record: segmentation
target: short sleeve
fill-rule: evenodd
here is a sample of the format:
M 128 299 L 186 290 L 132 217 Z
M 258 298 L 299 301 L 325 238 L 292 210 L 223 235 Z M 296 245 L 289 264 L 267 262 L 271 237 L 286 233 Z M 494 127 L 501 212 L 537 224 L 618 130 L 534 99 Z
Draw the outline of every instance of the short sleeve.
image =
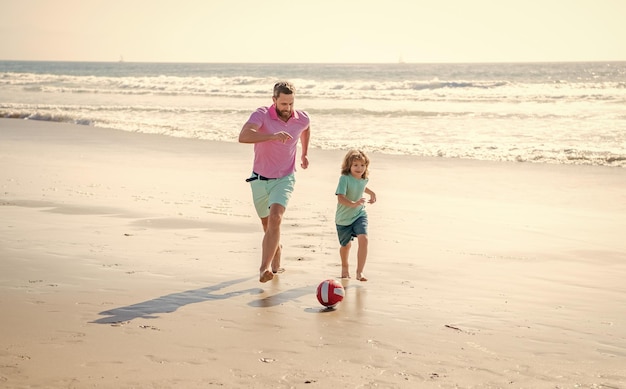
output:
M 335 194 L 336 195 L 346 195 L 347 193 L 348 179 L 347 181 L 348 176 L 344 175 L 341 175 L 339 181 Z

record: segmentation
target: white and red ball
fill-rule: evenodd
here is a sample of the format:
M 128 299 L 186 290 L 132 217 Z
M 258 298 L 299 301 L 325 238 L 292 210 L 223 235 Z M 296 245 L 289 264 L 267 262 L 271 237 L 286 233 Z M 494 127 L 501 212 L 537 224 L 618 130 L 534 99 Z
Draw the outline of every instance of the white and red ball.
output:
M 320 303 L 326 307 L 332 308 L 337 304 L 342 301 L 345 295 L 345 290 L 343 286 L 339 281 L 332 279 L 328 279 L 323 281 L 318 285 L 317 290 L 317 298 Z

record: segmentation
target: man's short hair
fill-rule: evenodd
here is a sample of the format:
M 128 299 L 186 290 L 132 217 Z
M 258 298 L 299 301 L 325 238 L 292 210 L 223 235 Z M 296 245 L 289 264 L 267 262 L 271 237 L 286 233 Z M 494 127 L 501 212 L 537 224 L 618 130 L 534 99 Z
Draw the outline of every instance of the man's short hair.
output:
M 281 93 L 284 94 L 294 94 L 295 92 L 295 88 L 293 84 L 289 82 L 285 81 L 278 81 L 274 86 L 273 92 L 273 96 L 274 98 L 278 98 Z

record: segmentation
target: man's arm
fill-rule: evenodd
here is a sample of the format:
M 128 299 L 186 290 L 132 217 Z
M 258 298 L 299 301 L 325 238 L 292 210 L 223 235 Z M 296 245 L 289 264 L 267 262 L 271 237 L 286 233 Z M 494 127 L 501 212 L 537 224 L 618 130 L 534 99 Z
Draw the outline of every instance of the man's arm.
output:
M 301 166 L 304 170 L 305 169 L 307 168 L 309 164 L 308 157 L 308 151 L 310 136 L 310 127 L 309 127 L 301 133 L 300 138 L 302 150 L 300 151 L 302 152 L 301 159 Z
M 268 141 L 273 140 L 277 140 L 283 142 L 287 140 L 292 138 L 292 136 L 286 132 L 282 131 L 272 134 L 263 134 L 258 132 L 259 125 L 248 122 L 243 126 L 238 139 L 239 143 L 256 143 Z

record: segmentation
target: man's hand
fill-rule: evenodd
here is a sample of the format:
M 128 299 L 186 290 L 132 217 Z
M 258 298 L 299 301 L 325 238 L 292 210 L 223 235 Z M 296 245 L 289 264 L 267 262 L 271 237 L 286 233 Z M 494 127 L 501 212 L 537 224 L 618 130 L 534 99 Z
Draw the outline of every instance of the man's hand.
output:
M 303 169 L 307 169 L 309 164 L 308 157 L 306 155 L 302 155 L 301 160 L 301 166 Z
M 274 140 L 277 140 L 283 143 L 284 143 L 288 140 L 293 139 L 293 137 L 288 133 L 284 131 L 281 131 L 273 134 Z

